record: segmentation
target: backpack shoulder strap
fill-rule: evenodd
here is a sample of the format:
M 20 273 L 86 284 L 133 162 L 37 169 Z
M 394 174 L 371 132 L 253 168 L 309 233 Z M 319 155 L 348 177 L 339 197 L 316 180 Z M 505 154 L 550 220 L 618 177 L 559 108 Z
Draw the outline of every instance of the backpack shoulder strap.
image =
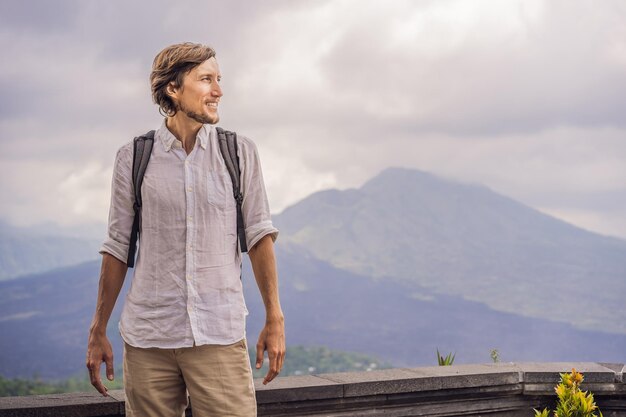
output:
M 225 163 L 233 185 L 233 194 L 236 201 L 237 211 L 237 231 L 240 247 L 242 252 L 248 252 L 245 234 L 245 228 L 242 211 L 243 196 L 241 192 L 240 181 L 240 167 L 237 152 L 238 148 L 237 141 L 237 136 L 235 132 L 228 131 L 216 126 L 220 151 Z
M 127 266 L 131 268 L 134 267 L 137 242 L 140 233 L 141 225 L 141 209 L 142 203 L 141 188 L 144 176 L 150 157 L 153 146 L 155 130 L 151 130 L 145 134 L 134 138 L 133 149 L 132 181 L 134 196 L 134 217 L 129 244 L 129 249 L 127 261 Z

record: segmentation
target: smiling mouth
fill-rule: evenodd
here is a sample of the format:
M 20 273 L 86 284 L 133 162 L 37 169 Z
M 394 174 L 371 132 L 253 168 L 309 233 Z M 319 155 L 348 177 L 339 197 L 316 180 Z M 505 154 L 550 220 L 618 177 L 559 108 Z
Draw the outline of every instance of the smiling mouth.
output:
M 207 106 L 211 108 L 215 108 L 215 110 L 218 106 L 218 103 L 216 102 L 209 102 L 208 101 Z

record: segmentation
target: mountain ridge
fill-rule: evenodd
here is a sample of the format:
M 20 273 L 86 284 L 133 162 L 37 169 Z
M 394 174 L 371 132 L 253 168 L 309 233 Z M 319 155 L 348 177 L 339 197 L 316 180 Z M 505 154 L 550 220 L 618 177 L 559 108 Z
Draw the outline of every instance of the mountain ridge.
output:
M 457 362 L 488 361 L 488 350 L 498 348 L 504 361 L 621 361 L 626 343 L 624 302 L 626 274 L 626 242 L 601 236 L 571 226 L 481 186 L 470 186 L 419 172 L 391 170 L 358 189 L 323 191 L 312 195 L 273 218 L 281 233 L 276 245 L 281 291 L 290 344 L 314 345 L 375 355 L 398 366 L 429 364 L 436 347 L 443 351 L 458 351 Z M 97 261 L 0 283 L 0 372 L 9 376 L 30 376 L 36 371 L 43 377 L 60 376 L 71 368 L 73 372 L 83 367 L 86 334 L 95 304 L 99 271 Z M 251 314 L 248 323 L 249 337 L 254 338 L 263 324 L 264 309 L 247 260 L 244 266 L 244 289 Z M 121 298 L 108 326 L 119 357 L 121 342 L 115 326 L 122 305 Z
M 480 303 L 463 300 L 459 297 L 440 295 L 425 288 L 410 287 L 387 280 L 374 280 L 339 269 L 310 255 L 305 248 L 280 242 L 276 247 L 280 279 L 280 291 L 285 320 L 288 345 L 323 346 L 333 349 L 369 354 L 390 362 L 396 366 L 435 365 L 435 350 L 457 353 L 457 363 L 489 362 L 489 351 L 497 347 L 503 360 L 528 361 L 621 361 L 626 335 L 578 330 L 567 324 L 518 316 L 493 310 Z M 76 266 L 66 267 L 16 280 L 0 282 L 0 375 L 7 377 L 31 377 L 37 375 L 45 379 L 57 379 L 86 373 L 84 366 L 88 329 L 95 307 L 98 288 L 99 261 L 92 261 Z M 243 271 L 244 294 L 250 314 L 247 325 L 248 344 L 253 347 L 265 318 L 265 310 L 247 257 Z M 108 325 L 108 334 L 114 349 L 116 365 L 121 361 L 122 343 L 117 327 L 124 299 L 132 280 L 130 271 Z
M 0 281 L 18 278 L 21 276 L 43 272 L 59 267 L 78 264 L 99 257 L 98 252 L 101 242 L 95 239 L 91 239 L 69 235 L 62 235 L 56 232 L 57 228 L 49 226 L 31 227 L 21 227 L 13 226 L 5 221 L 0 220 Z
M 626 313 L 621 312 L 622 298 L 626 291 L 626 241 L 593 233 L 557 219 L 484 187 L 459 183 L 419 171 L 402 168 L 387 169 L 357 189 L 318 192 L 290 207 L 274 218 L 283 240 L 306 247 L 318 258 L 329 262 L 336 267 L 375 278 L 389 277 L 397 281 L 418 284 L 442 293 L 461 296 L 467 299 L 482 302 L 500 311 L 565 321 L 582 328 L 626 332 Z M 576 304 L 566 302 L 572 299 L 579 300 Z

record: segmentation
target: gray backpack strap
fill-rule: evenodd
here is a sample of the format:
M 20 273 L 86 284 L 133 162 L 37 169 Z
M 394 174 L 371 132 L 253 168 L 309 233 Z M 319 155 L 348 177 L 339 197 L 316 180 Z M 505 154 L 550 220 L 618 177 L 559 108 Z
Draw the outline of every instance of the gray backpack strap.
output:
M 139 237 L 141 228 L 141 208 L 142 204 L 141 187 L 143 179 L 150 157 L 153 146 L 155 130 L 152 130 L 143 135 L 135 138 L 134 139 L 132 174 L 132 180 L 135 201 L 133 206 L 134 212 L 134 217 L 129 244 L 129 249 L 127 261 L 127 266 L 130 268 L 134 267 L 135 261 L 135 257 L 137 246 L 137 241 Z
M 226 131 L 219 127 L 216 127 L 218 135 L 219 148 L 230 176 L 233 187 L 233 194 L 236 202 L 237 210 L 237 233 L 240 247 L 242 252 L 248 252 L 245 233 L 245 228 L 242 211 L 243 196 L 240 190 L 240 170 L 239 161 L 237 153 L 238 148 L 237 141 L 237 136 L 235 132 Z

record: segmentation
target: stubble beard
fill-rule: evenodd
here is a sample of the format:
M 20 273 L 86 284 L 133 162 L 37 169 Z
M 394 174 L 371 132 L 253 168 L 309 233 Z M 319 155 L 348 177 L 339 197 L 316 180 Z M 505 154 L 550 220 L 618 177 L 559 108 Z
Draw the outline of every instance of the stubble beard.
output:
M 177 110 L 183 112 L 186 116 L 195 121 L 202 124 L 216 124 L 219 120 L 219 115 L 212 117 L 204 114 L 200 114 L 186 108 L 179 104 L 177 107 Z

